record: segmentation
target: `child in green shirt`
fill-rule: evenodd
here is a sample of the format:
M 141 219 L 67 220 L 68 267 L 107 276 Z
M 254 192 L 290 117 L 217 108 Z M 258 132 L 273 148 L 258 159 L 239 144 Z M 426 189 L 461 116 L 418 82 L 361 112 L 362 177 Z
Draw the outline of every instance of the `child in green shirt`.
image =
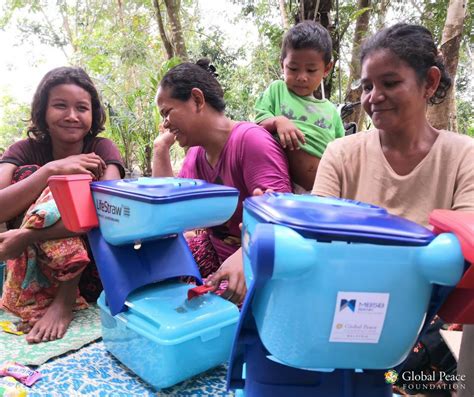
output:
M 320 100 L 315 98 L 313 93 L 328 74 L 333 64 L 331 60 L 332 52 L 332 43 L 328 31 L 318 23 L 311 21 L 304 21 L 291 28 L 286 34 L 283 40 L 280 60 L 284 76 L 284 81 L 279 80 L 272 83 L 257 101 L 256 106 L 256 122 L 273 134 L 278 135 L 281 145 L 284 149 L 288 158 L 290 173 L 296 193 L 309 192 L 312 188 L 320 158 L 329 142 L 344 135 L 344 127 L 336 108 L 331 102 L 325 99 Z

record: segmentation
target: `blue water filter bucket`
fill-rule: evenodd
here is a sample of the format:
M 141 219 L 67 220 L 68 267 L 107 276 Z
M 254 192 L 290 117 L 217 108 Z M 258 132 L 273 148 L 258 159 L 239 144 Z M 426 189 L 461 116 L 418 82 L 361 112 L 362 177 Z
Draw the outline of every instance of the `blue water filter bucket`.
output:
M 354 201 L 275 193 L 247 199 L 244 204 L 243 237 L 244 263 L 247 284 L 252 287 L 257 271 L 267 279 L 253 291 L 252 302 L 248 305 L 254 317 L 258 334 L 271 359 L 285 365 L 303 369 L 340 368 L 386 369 L 394 367 L 406 358 L 417 338 L 424 321 L 430 301 L 433 284 L 455 286 L 462 274 L 464 262 L 457 237 L 449 233 L 435 237 L 430 230 L 402 218 L 391 215 L 382 208 Z
M 112 245 L 132 244 L 138 241 L 147 241 L 179 233 L 197 228 L 216 226 L 225 223 L 233 214 L 237 206 L 239 193 L 237 189 L 221 185 L 211 184 L 201 180 L 169 177 L 163 178 L 144 178 L 96 182 L 91 184 L 92 193 L 98 216 L 100 230 L 105 240 Z
M 239 315 L 237 306 L 215 294 L 205 294 L 191 300 L 187 299 L 187 293 L 192 285 L 169 281 L 147 286 L 132 293 L 128 298 L 126 304 L 129 309 L 113 317 L 106 302 L 106 297 L 103 292 L 98 301 L 100 307 L 103 339 L 108 351 L 139 376 L 157 389 L 167 388 L 202 372 L 228 361 Z

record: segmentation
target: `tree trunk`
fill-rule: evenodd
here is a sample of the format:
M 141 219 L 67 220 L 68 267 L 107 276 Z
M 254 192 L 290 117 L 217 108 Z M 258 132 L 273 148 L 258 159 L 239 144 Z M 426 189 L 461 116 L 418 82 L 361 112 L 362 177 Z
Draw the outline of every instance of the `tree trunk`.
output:
M 459 55 L 459 51 L 464 23 L 466 17 L 467 5 L 467 0 L 450 0 L 447 12 L 447 15 L 443 31 L 441 43 L 441 48 L 447 71 L 453 80 L 453 84 L 444 101 L 438 105 L 429 107 L 427 115 L 429 122 L 436 128 L 457 131 L 456 109 L 455 98 L 455 78 L 457 70 Z
M 360 101 L 362 90 L 360 84 L 356 87 L 352 88 L 353 82 L 360 78 L 361 71 L 360 58 L 360 50 L 361 44 L 367 33 L 370 15 L 370 11 L 366 11 L 357 17 L 355 31 L 354 35 L 350 67 L 350 74 L 346 91 L 345 102 L 352 102 L 352 103 Z M 354 109 L 354 113 L 346 118 L 345 122 L 357 122 L 359 129 L 361 128 L 359 120 L 360 120 L 362 112 L 362 107 L 357 105 Z M 358 10 L 372 6 L 371 5 L 371 0 L 358 0 Z
M 376 15 L 376 29 L 377 31 L 381 29 L 385 26 L 387 10 L 388 10 L 390 4 L 390 0 L 380 0 L 378 7 L 374 12 Z
M 282 25 L 286 32 L 290 27 L 288 17 L 286 10 L 285 4 L 285 0 L 279 0 L 279 6 L 280 14 L 282 22 Z
M 165 0 L 165 3 L 169 19 L 169 23 L 171 28 L 171 40 L 175 55 L 179 57 L 183 61 L 187 60 L 188 58 L 183 34 L 180 19 L 180 0 Z
M 298 23 L 304 20 L 312 20 L 316 21 L 320 23 L 329 30 L 330 24 L 330 12 L 332 8 L 332 0 L 299 0 L 299 11 L 296 15 L 295 22 Z
M 161 38 L 166 51 L 167 57 L 169 59 L 173 58 L 174 55 L 173 48 L 166 34 L 162 17 L 160 7 L 158 0 L 153 0 L 153 5 L 155 12 L 156 19 L 158 23 L 160 35 Z

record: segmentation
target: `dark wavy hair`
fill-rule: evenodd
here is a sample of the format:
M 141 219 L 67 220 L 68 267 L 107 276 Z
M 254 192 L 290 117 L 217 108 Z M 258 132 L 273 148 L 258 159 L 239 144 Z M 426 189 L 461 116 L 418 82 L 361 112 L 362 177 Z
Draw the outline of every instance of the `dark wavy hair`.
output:
M 194 63 L 188 62 L 182 63 L 170 69 L 161 80 L 160 85 L 163 89 L 170 89 L 170 97 L 183 101 L 187 101 L 191 96 L 191 92 L 193 88 L 199 88 L 202 92 L 207 103 L 212 107 L 219 112 L 223 112 L 225 109 L 224 92 L 216 77 L 217 76 L 215 67 L 211 65 L 209 59 L 203 58 Z
M 73 84 L 79 86 L 89 93 L 91 97 L 92 117 L 92 125 L 89 135 L 95 136 L 104 130 L 104 126 L 106 118 L 106 114 L 100 100 L 98 92 L 88 74 L 81 67 L 59 67 L 49 71 L 42 79 L 37 88 L 32 101 L 30 123 L 27 129 L 28 134 L 30 137 L 44 142 L 49 141 L 50 138 L 46 121 L 46 113 L 50 90 L 56 86 L 63 84 Z
M 363 43 L 361 50 L 361 65 L 372 52 L 385 49 L 390 51 L 402 60 L 414 70 L 420 82 L 425 81 L 429 69 L 433 66 L 438 67 L 441 72 L 441 79 L 436 91 L 429 100 L 431 104 L 437 104 L 442 102 L 446 96 L 448 91 L 452 84 L 451 78 L 446 70 L 442 55 L 438 51 L 433 39 L 431 32 L 423 26 L 403 23 L 399 23 L 389 27 L 385 28 L 379 31 Z
M 329 32 L 320 24 L 314 21 L 309 20 L 305 20 L 292 27 L 284 36 L 281 49 L 280 62 L 283 62 L 287 55 L 288 50 L 311 49 L 321 53 L 323 55 L 323 59 L 326 65 L 330 64 L 332 57 L 332 41 Z

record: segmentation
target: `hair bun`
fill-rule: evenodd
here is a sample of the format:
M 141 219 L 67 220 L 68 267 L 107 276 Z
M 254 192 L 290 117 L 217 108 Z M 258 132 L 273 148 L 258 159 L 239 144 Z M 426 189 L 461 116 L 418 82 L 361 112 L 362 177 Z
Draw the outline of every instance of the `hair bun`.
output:
M 217 78 L 219 76 L 214 65 L 211 64 L 209 59 L 205 58 L 201 58 L 196 62 L 196 66 L 197 65 L 205 70 L 210 73 L 213 77 Z

